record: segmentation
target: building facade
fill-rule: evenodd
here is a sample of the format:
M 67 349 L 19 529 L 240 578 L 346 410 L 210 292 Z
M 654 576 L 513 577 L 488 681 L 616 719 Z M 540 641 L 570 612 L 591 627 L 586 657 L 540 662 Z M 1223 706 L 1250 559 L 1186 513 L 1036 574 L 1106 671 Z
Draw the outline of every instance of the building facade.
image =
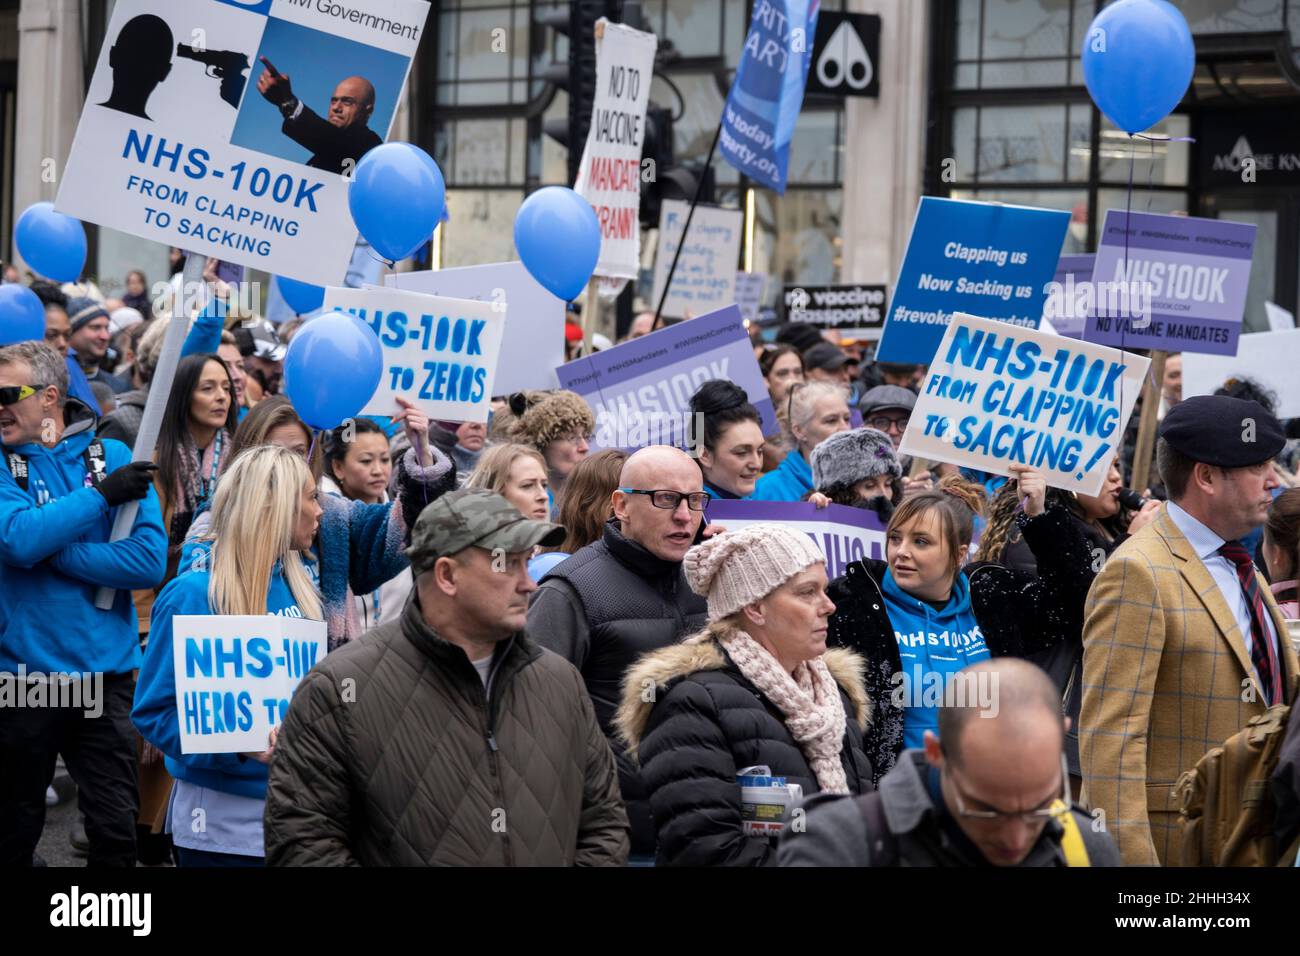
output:
M 1101 0 L 823 0 L 821 9 L 879 14 L 882 28 L 878 99 L 806 96 L 791 148 L 788 191 L 782 196 L 760 189 L 715 157 L 716 202 L 746 211 L 746 238 L 737 267 L 771 275 L 766 300 L 773 302 L 782 283 L 893 282 L 922 193 L 1067 209 L 1073 214 L 1063 252 L 1091 251 L 1106 209 L 1125 208 L 1228 218 L 1257 224 L 1258 239 L 1245 320 L 1247 329 L 1264 328 L 1264 301 L 1297 311 L 1300 254 L 1300 0 L 1176 0 L 1196 35 L 1198 59 L 1194 83 L 1177 111 L 1151 131 L 1158 138 L 1130 139 L 1101 116 L 1087 97 L 1078 54 Z M 540 19 L 567 6 L 554 0 L 446 0 L 433 5 L 394 134 L 430 149 L 447 177 L 450 220 L 439 231 L 433 255 L 442 267 L 513 259 L 511 228 L 515 211 L 531 189 L 567 181 L 565 149 L 544 133 L 545 123 L 567 115 L 567 94 L 544 78 L 549 66 L 567 56 L 567 42 Z M 11 258 L 13 217 L 32 202 L 53 197 L 114 0 L 0 0 L 0 257 Z M 651 89 L 652 102 L 673 111 L 676 161 L 704 162 L 745 37 L 751 0 L 642 0 L 641 11 L 658 36 L 663 56 Z M 159 278 L 166 267 L 165 248 L 94 226 L 88 272 L 109 288 L 133 267 Z M 1253 182 L 1242 177 L 1243 165 L 1253 165 Z M 645 242 L 648 267 L 654 233 Z

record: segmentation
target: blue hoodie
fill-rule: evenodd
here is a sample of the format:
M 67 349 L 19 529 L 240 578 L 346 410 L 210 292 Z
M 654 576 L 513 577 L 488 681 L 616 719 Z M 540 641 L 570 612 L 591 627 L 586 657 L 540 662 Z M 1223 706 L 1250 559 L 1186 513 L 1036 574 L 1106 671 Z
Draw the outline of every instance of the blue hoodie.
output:
M 167 543 L 157 497 L 152 487 L 141 503 L 131 534 L 121 541 L 108 543 L 116 512 L 89 483 L 84 455 L 94 435 L 94 419 L 83 403 L 70 398 L 64 410 L 68 426 L 53 449 L 35 442 L 12 448 L 28 460 L 28 491 L 23 491 L 8 469 L 8 447 L 0 447 L 0 669 L 13 674 L 21 663 L 30 672 L 99 672 L 122 675 L 140 666 L 138 625 L 131 590 L 156 587 L 165 576 Z M 110 473 L 131 461 L 131 450 L 116 440 L 103 440 L 106 470 Z M 100 610 L 93 605 L 98 586 L 118 589 L 112 609 Z
M 889 620 L 894 629 L 902 666 L 902 685 L 895 684 L 895 693 L 903 693 L 903 746 L 908 749 L 923 747 L 924 730 L 938 731 L 938 692 L 948 686 L 949 677 L 967 666 L 991 657 L 971 605 L 969 582 L 964 572 L 957 574 L 948 603 L 942 610 L 935 610 L 930 604 L 903 591 L 897 584 L 890 569 L 886 571 L 883 588 Z
M 211 572 L 207 570 L 189 570 L 175 578 L 164 587 L 153 605 L 150 639 L 137 682 L 131 719 L 143 737 L 166 755 L 166 769 L 174 778 L 226 793 L 259 799 L 265 799 L 268 770 L 263 763 L 235 754 L 182 754 L 176 705 L 172 617 L 177 614 L 192 615 L 212 614 L 208 594 Z M 268 588 L 267 607 L 270 614 L 302 615 L 277 562 Z
M 794 449 L 787 454 L 779 466 L 759 479 L 751 499 L 769 501 L 800 501 L 805 494 L 813 490 L 811 467 L 798 450 Z

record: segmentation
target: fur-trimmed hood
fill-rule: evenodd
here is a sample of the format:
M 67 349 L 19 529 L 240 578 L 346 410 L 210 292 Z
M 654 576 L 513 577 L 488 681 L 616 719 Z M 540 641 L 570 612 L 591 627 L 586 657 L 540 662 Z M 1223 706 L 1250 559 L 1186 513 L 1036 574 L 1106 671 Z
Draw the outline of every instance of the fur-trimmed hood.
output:
M 717 635 L 734 625 L 718 622 L 678 643 L 644 655 L 626 672 L 622 687 L 622 699 L 614 722 L 619 736 L 626 743 L 628 752 L 634 759 L 657 698 L 673 681 L 702 671 L 719 670 L 730 665 Z M 870 718 L 871 709 L 864 678 L 865 662 L 856 652 L 842 648 L 828 648 L 822 658 L 835 681 L 848 696 L 853 706 L 853 717 L 864 731 Z M 645 693 L 653 685 L 654 693 Z

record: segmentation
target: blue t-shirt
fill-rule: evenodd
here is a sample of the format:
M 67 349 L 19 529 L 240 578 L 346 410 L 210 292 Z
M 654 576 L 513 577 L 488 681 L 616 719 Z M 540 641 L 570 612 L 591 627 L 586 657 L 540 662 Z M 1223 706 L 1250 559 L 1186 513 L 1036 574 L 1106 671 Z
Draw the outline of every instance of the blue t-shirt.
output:
M 991 657 L 971 606 L 969 585 L 965 574 L 957 574 L 948 603 L 939 611 L 925 601 L 904 592 L 894 580 L 891 569 L 886 572 L 883 587 L 889 617 L 898 645 L 902 671 L 892 685 L 896 700 L 901 693 L 903 708 L 903 745 L 905 749 L 922 748 L 925 729 L 938 732 L 937 720 L 939 705 L 958 702 L 948 695 L 952 676 L 963 668 Z M 966 694 L 964 703 L 978 707 L 979 701 Z

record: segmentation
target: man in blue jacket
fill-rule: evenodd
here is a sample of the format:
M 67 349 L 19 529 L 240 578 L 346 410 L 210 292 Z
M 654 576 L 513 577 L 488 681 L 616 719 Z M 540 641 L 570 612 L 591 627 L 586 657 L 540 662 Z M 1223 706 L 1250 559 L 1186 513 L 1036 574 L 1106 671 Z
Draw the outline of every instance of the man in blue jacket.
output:
M 131 590 L 156 586 L 164 577 L 167 541 L 152 483 L 153 464 L 130 461 L 130 450 L 118 441 L 96 438 L 93 413 L 81 402 L 67 397 L 68 373 L 62 356 L 41 342 L 23 342 L 0 350 L 0 865 L 30 865 L 44 825 L 45 792 L 54 775 L 56 755 L 60 753 L 79 789 L 92 866 L 134 866 L 136 859 L 135 823 L 138 811 L 135 740 L 130 719 L 134 671 L 142 662 Z M 142 502 L 129 537 L 108 543 L 116 508 L 130 501 Z M 118 589 L 110 610 L 98 610 L 93 602 L 98 586 Z

